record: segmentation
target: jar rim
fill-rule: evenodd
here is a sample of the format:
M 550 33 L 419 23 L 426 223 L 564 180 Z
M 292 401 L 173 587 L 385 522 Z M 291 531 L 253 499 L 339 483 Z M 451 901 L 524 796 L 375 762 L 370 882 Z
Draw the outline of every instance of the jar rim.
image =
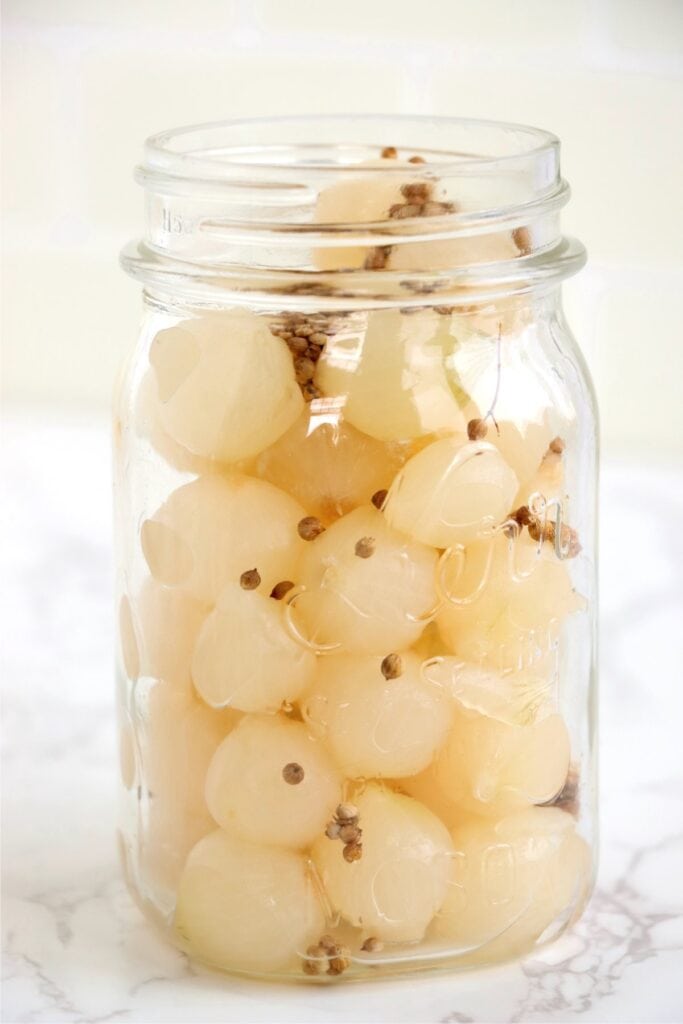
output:
M 194 280 L 193 287 L 219 289 L 220 299 L 235 292 L 311 288 L 346 301 L 358 293 L 366 301 L 393 302 L 408 292 L 475 290 L 527 291 L 571 273 L 583 262 L 583 250 L 575 243 L 568 247 L 559 230 L 559 212 L 569 199 L 569 187 L 560 175 L 560 141 L 550 131 L 525 125 L 484 119 L 419 115 L 333 114 L 215 121 L 155 133 L 145 142 L 144 161 L 135 174 L 146 193 L 147 229 L 144 241 L 122 257 L 127 270 L 147 283 Z M 343 214 L 333 205 L 335 221 L 324 215 L 321 198 L 339 185 L 357 197 Z M 421 189 L 425 206 L 403 198 Z M 486 244 L 491 239 L 513 239 L 512 247 Z M 357 253 L 371 253 L 372 265 L 357 262 Z M 373 257 L 392 252 L 393 267 Z M 384 200 L 367 202 L 376 186 Z
M 286 117 L 265 117 L 219 120 L 183 126 L 154 133 L 145 140 L 145 166 L 150 173 L 155 169 L 182 177 L 208 173 L 215 180 L 229 177 L 228 171 L 281 171 L 292 164 L 283 160 L 284 153 L 294 144 L 290 133 L 311 128 L 317 140 L 306 143 L 307 149 L 318 151 L 329 144 L 318 140 L 320 126 L 334 126 L 336 146 L 340 143 L 339 131 L 347 124 L 357 139 L 359 129 L 381 126 L 383 131 L 394 128 L 397 138 L 405 131 L 433 131 L 435 136 L 448 131 L 453 138 L 458 131 L 480 137 L 481 145 L 495 137 L 500 144 L 512 143 L 507 152 L 480 153 L 463 150 L 428 148 L 421 169 L 441 173 L 462 173 L 465 168 L 480 169 L 513 161 L 530 160 L 559 151 L 560 141 L 556 135 L 545 129 L 520 123 L 476 118 L 425 115 L 337 114 L 325 115 L 304 114 Z M 322 159 L 319 154 L 317 159 L 298 159 L 295 166 L 298 171 L 312 170 L 325 175 L 345 175 L 358 172 L 358 160 L 346 164 Z M 405 173 L 405 167 L 385 163 L 380 166 L 364 166 L 362 170 L 371 176 Z M 275 142 L 244 141 L 260 133 L 287 132 L 287 141 Z M 375 148 L 395 144 L 377 139 L 373 145 L 369 140 L 360 144 Z M 278 159 L 263 159 L 267 151 L 280 154 Z M 360 143 L 349 141 L 350 147 Z

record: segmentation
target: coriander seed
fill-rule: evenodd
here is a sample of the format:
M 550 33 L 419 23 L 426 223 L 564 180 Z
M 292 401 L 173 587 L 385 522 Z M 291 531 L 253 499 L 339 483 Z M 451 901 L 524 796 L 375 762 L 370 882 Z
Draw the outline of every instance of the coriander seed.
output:
M 308 339 L 301 337 L 293 336 L 286 341 L 291 353 L 297 356 L 302 356 L 308 350 Z
M 467 433 L 470 441 L 475 441 L 484 439 L 488 432 L 488 428 L 484 420 L 479 418 L 474 418 L 467 423 Z
M 294 361 L 295 376 L 298 384 L 305 384 L 312 380 L 315 372 L 315 363 L 307 356 L 299 356 Z
M 343 973 L 350 965 L 350 959 L 343 953 L 347 952 L 342 947 L 340 950 L 340 955 L 335 956 L 330 958 L 327 974 L 333 976 L 337 976 Z
M 408 200 L 413 201 L 425 202 L 430 198 L 431 192 L 431 186 L 426 183 L 419 182 L 417 183 L 411 183 L 403 185 L 400 190 L 402 195 Z
M 340 826 L 338 834 L 343 843 L 353 843 L 358 841 L 362 835 L 362 830 L 356 825 L 348 823 Z
M 385 269 L 392 250 L 392 246 L 377 246 L 370 250 L 364 261 L 364 269 L 369 270 L 378 270 Z
M 392 680 L 400 677 L 403 671 L 403 663 L 400 655 L 394 653 L 390 653 L 382 660 L 381 667 L 382 675 L 388 680 Z
M 527 505 L 523 505 L 511 514 L 511 518 L 521 527 L 528 526 L 534 521 L 534 517 Z
M 309 959 L 304 959 L 302 962 L 302 969 L 305 974 L 313 976 L 321 973 L 323 968 L 323 964 L 321 961 Z
M 340 803 L 336 810 L 336 818 L 341 822 L 356 822 L 358 819 L 358 810 L 356 806 L 350 803 Z
M 395 219 L 406 219 L 420 216 L 423 209 L 422 205 L 414 203 L 407 203 L 405 204 L 395 204 L 390 208 L 389 213 L 390 218 Z
M 306 541 L 314 541 L 318 536 L 324 532 L 325 528 L 317 517 L 309 516 L 302 519 L 298 524 L 297 529 L 300 537 Z
M 304 780 L 304 770 L 302 766 L 295 762 L 290 762 L 282 769 L 282 775 L 285 782 L 291 785 L 298 785 Z
M 384 948 L 384 943 L 376 937 L 369 937 L 362 943 L 361 950 L 365 952 L 381 952 Z
M 375 550 L 376 543 L 374 537 L 362 537 L 357 542 L 355 546 L 355 555 L 363 559 L 366 559 L 372 556 Z
M 353 842 L 345 845 L 343 849 L 343 858 L 349 863 L 357 862 L 362 856 L 362 843 L 358 842 Z
M 240 586 L 245 590 L 253 590 L 257 589 L 261 582 L 261 578 L 258 570 L 255 568 L 244 572 L 240 575 Z
M 284 598 L 289 591 L 294 587 L 294 583 L 292 581 L 284 580 L 277 583 L 273 588 L 269 596 L 276 600 L 280 600 Z
M 540 519 L 533 515 L 527 525 L 529 535 L 533 541 L 539 542 L 549 540 L 554 541 L 554 526 L 550 523 L 542 524 Z
M 533 247 L 530 231 L 527 227 L 517 227 L 512 232 L 512 238 L 521 255 L 527 255 L 532 251 Z

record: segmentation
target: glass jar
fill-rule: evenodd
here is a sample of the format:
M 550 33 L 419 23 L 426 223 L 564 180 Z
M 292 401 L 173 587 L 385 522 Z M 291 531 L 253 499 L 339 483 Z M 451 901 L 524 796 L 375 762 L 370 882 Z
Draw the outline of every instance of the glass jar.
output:
M 144 285 L 144 322 L 115 401 L 115 469 L 120 647 L 118 690 L 123 801 L 120 840 L 127 881 L 138 902 L 192 958 L 230 972 L 319 982 L 485 963 L 527 953 L 561 934 L 580 915 L 591 890 L 595 861 L 594 652 L 596 419 L 591 383 L 562 313 L 559 283 L 584 263 L 584 249 L 560 234 L 559 211 L 568 198 L 555 137 L 534 128 L 464 120 L 336 117 L 224 123 L 166 133 L 149 139 L 137 176 L 146 194 L 146 238 L 123 253 L 124 268 Z

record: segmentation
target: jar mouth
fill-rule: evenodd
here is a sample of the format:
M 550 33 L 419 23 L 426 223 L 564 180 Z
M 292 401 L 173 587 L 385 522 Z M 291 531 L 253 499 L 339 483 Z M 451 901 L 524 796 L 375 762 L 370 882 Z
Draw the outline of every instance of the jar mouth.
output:
M 180 178 L 207 177 L 228 180 L 231 169 L 280 171 L 287 166 L 330 174 L 357 173 L 357 164 L 409 135 L 410 141 L 404 148 L 423 157 L 427 170 L 440 173 L 462 171 L 464 165 L 471 169 L 525 159 L 530 161 L 559 152 L 559 139 L 549 131 L 531 126 L 513 123 L 453 117 L 358 115 L 300 116 L 285 118 L 261 118 L 230 120 L 194 125 L 163 131 L 150 136 L 145 143 L 145 169 L 161 171 Z M 368 169 L 371 174 L 391 174 L 394 168 L 383 166 Z
M 123 254 L 125 268 L 145 281 L 153 264 L 155 281 L 164 273 L 193 277 L 205 288 L 208 280 L 263 282 L 263 275 L 313 275 L 319 289 L 353 292 L 370 269 L 378 295 L 392 292 L 392 275 L 416 279 L 418 291 L 428 292 L 423 276 L 439 272 L 441 290 L 447 277 L 455 290 L 466 281 L 469 301 L 478 278 L 488 293 L 496 283 L 505 293 L 549 279 L 554 252 L 557 274 L 571 273 L 559 227 L 559 212 L 569 199 L 569 188 L 560 175 L 559 140 L 549 131 L 517 124 L 461 118 L 334 115 L 217 122 L 165 131 L 148 138 L 136 178 L 146 192 L 147 228 L 143 243 Z M 169 260 L 184 267 L 164 267 Z M 501 244 L 512 237 L 516 245 Z

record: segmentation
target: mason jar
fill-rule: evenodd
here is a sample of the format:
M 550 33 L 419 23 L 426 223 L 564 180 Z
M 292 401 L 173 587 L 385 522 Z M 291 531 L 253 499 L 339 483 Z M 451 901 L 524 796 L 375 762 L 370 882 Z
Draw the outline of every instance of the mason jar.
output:
M 117 682 L 122 792 L 120 847 L 127 882 L 137 902 L 191 958 L 228 972 L 322 982 L 481 964 L 527 954 L 569 929 L 587 903 L 595 867 L 596 416 L 591 381 L 563 314 L 559 286 L 584 263 L 584 248 L 561 234 L 559 216 L 570 192 L 560 173 L 558 139 L 544 131 L 511 124 L 436 118 L 329 117 L 230 122 L 167 132 L 149 139 L 137 175 L 146 197 L 144 239 L 124 250 L 123 266 L 143 287 L 142 327 L 116 396 L 114 426 L 119 653 Z

